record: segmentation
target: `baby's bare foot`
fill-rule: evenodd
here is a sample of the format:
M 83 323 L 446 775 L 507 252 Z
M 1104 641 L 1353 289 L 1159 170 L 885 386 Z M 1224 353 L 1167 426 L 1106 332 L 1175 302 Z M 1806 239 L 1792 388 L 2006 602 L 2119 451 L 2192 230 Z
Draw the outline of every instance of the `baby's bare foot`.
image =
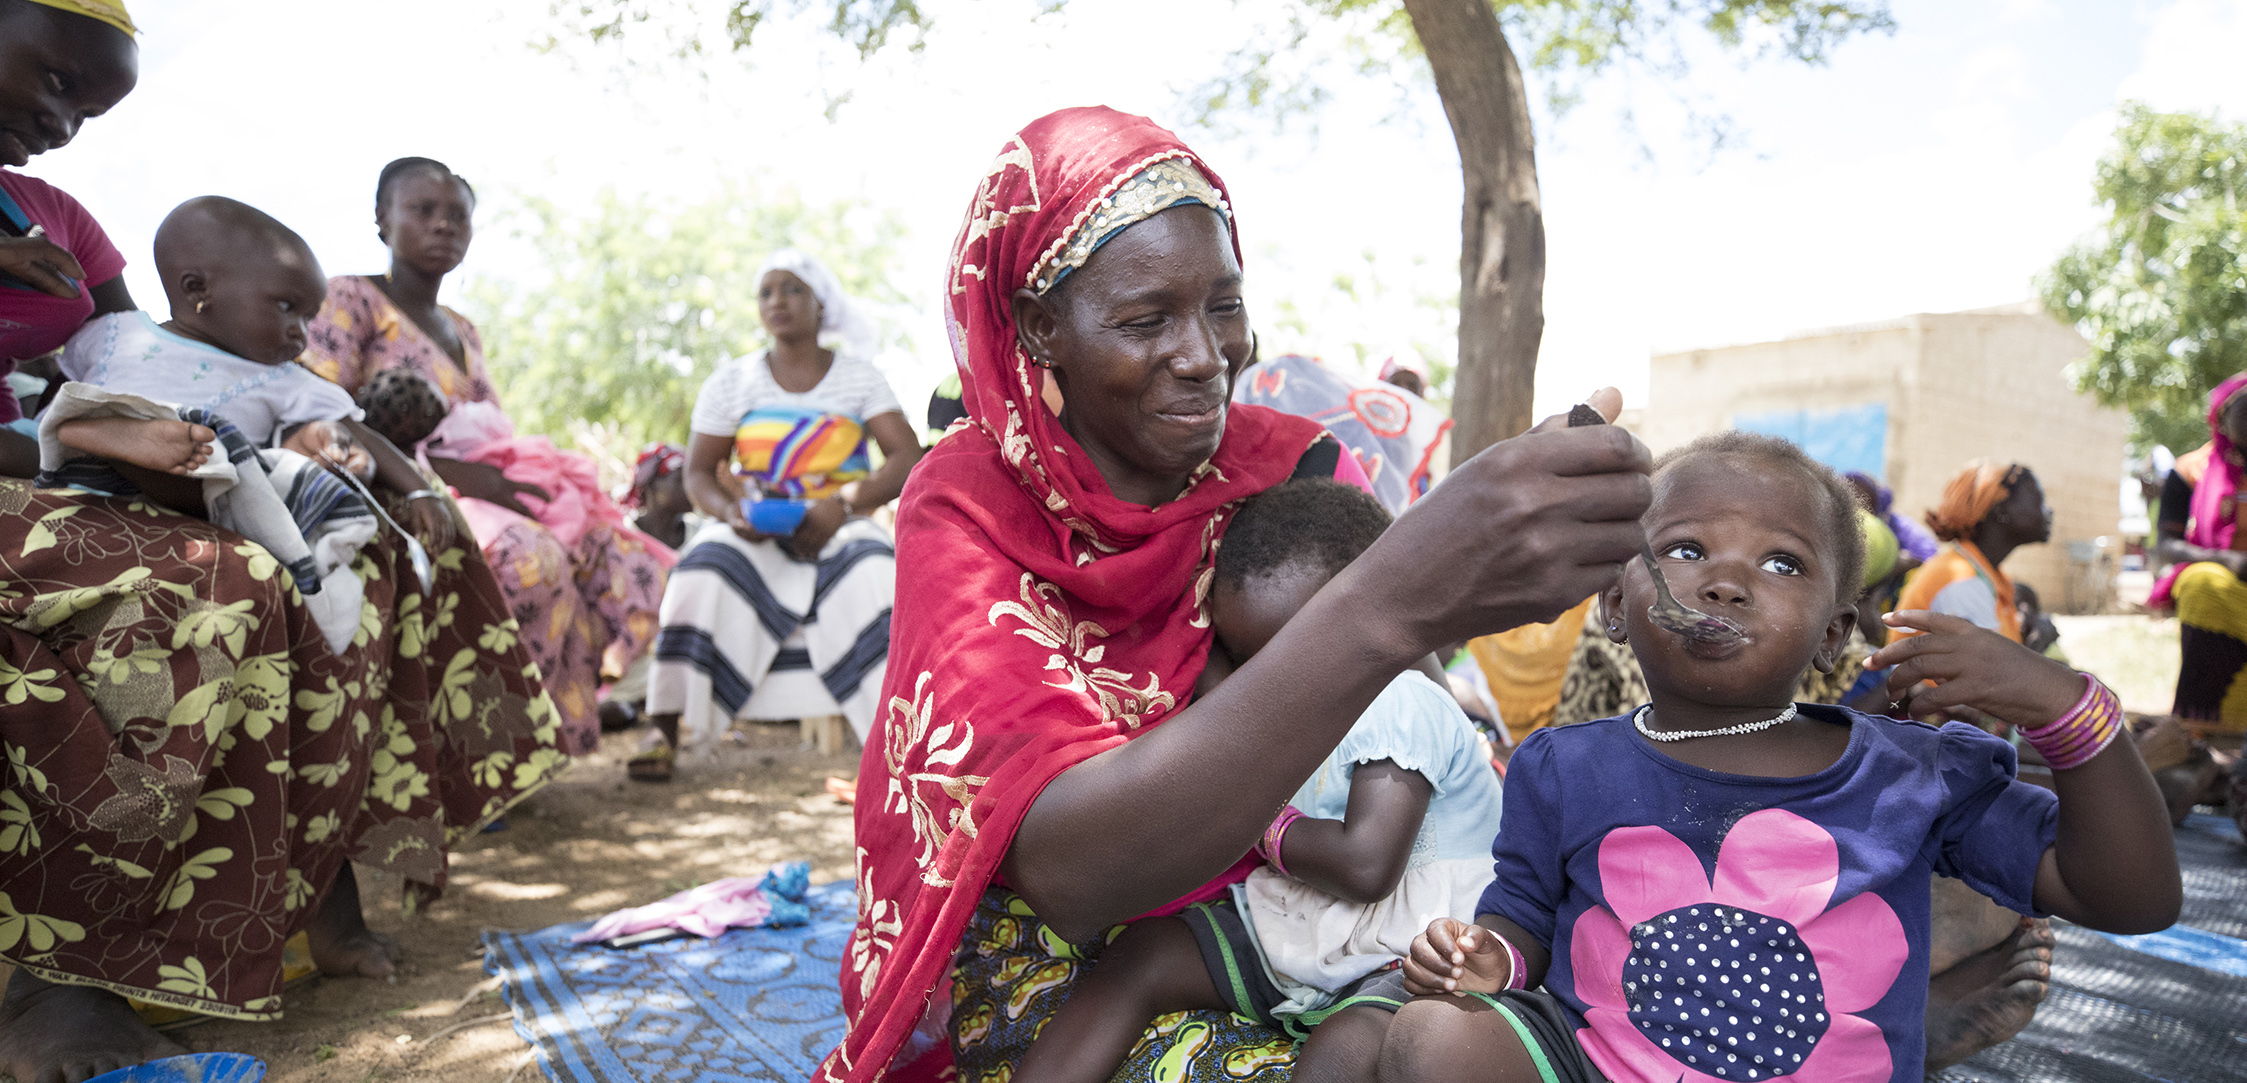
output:
M 0 1002 L 0 1075 L 10 1075 L 20 1083 L 79 1083 L 101 1074 L 152 1060 L 188 1052 L 143 1024 L 120 995 L 96 988 L 52 984 L 19 970 L 14 973 Z
M 207 462 L 216 433 L 204 426 L 179 420 L 110 417 L 73 420 L 57 426 L 57 438 L 66 446 L 83 452 L 162 473 L 184 476 Z

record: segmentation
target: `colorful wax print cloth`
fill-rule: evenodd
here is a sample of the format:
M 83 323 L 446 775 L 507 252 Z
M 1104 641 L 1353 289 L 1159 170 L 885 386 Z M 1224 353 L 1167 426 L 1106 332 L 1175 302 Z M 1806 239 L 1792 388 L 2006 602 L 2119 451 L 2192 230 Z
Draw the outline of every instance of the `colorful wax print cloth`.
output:
M 2180 628 L 2181 663 L 2172 711 L 2179 716 L 2235 733 L 2247 731 L 2247 584 L 2223 565 L 2215 562 L 2196 562 L 2179 569 L 2168 579 Z
M 1419 396 L 1384 381 L 1368 380 L 1338 372 L 1309 356 L 1287 355 L 1260 363 L 1243 372 L 1234 389 L 1234 401 L 1266 406 L 1318 422 L 1346 445 L 1372 481 L 1374 494 L 1395 515 L 1429 489 L 1434 454 L 1453 422 Z
M 1510 762 L 1493 882 L 1479 908 L 1516 922 L 1553 952 L 1545 983 L 1580 1022 L 1576 1040 L 1614 1083 L 1851 1079 L 1913 1082 L 1923 1077 L 1931 876 L 1954 876 L 2011 909 L 2031 913 L 2036 867 L 2057 833 L 2053 792 L 2017 781 L 2012 746 L 1961 722 L 1940 728 L 1810 704 L 1797 724 L 1848 726 L 1847 751 L 1825 771 L 1791 779 L 1732 775 L 1687 765 L 1664 754 L 1623 716 L 1533 733 Z
M 0 959 L 52 981 L 96 986 L 154 1003 L 233 1018 L 266 1019 L 280 1015 L 283 943 L 308 922 L 346 859 L 397 873 L 417 897 L 433 898 L 445 883 L 447 849 L 547 782 L 563 764 L 554 715 L 488 570 L 465 546 L 436 554 L 434 587 L 424 591 L 398 535 L 386 532 L 360 550 L 353 569 L 366 586 L 358 631 L 341 655 L 330 650 L 277 558 L 240 536 L 145 503 L 0 480 L 0 855 Z
M 1995 631 L 2016 642 L 2022 641 L 2018 610 L 2015 604 L 2013 584 L 2001 569 L 1991 564 L 1971 541 L 1960 539 L 1947 543 L 1937 556 L 1918 569 L 1907 581 L 1896 604 L 1896 610 L 1929 610 L 1966 619 L 1979 627 Z M 1921 633 L 1907 629 L 1891 632 L 1892 638 L 1902 638 Z
M 18 231 L 40 226 L 49 240 L 72 254 L 86 274 L 76 297 L 62 299 L 0 276 L 0 376 L 14 371 L 15 363 L 39 357 L 63 346 L 86 322 L 95 308 L 89 286 L 105 284 L 121 274 L 127 262 L 86 209 L 66 193 L 37 179 L 0 167 L 0 216 Z M 21 410 L 13 395 L 0 394 L 0 425 L 21 418 Z
M 865 478 L 870 472 L 864 429 L 854 417 L 796 407 L 777 406 L 757 408 L 744 417 L 735 434 L 735 472 L 769 498 L 816 500 L 837 494 L 845 484 Z
M 269 446 L 298 424 L 319 420 L 361 419 L 363 412 L 343 389 L 294 364 L 265 365 L 168 331 L 143 311 L 108 314 L 88 322 L 65 346 L 60 367 L 68 379 L 182 406 L 206 408 L 231 422 L 252 445 Z
M 914 571 L 899 584 L 882 706 L 861 767 L 869 796 L 855 807 L 860 916 L 841 978 L 850 1034 L 820 1069 L 821 1080 L 933 1079 L 950 1065 L 951 1004 L 939 992 L 1022 818 L 1045 785 L 1069 767 L 1165 723 L 1189 698 L 1212 641 L 1206 602 L 1217 542 L 1237 503 L 1288 478 L 1322 432 L 1317 423 L 1251 405 L 1231 406 L 1220 446 L 1176 498 L 1152 508 L 1122 501 L 1040 398 L 1045 374 L 1020 347 L 1011 310 L 1016 289 L 1047 288 L 1065 271 L 1081 265 L 1099 241 L 1187 198 L 1224 213 L 1223 183 L 1174 136 L 1147 120 L 1100 107 L 1054 112 L 1009 138 L 978 184 L 949 261 L 947 322 L 970 419 L 941 440 L 912 472 L 897 515 L 899 564 Z
M 957 963 L 940 995 L 947 997 L 952 1027 L 948 1048 L 961 1080 L 1006 1079 L 1035 1039 L 1042 1023 L 1066 1000 L 1075 981 L 1098 959 L 1098 947 L 1071 948 L 1041 922 L 1019 896 L 1000 887 L 984 893 L 969 921 Z M 1113 1083 L 1281 1083 L 1291 1077 L 1296 1043 L 1289 1035 L 1223 1009 L 1168 1013 L 1153 1020 L 1112 1078 Z
M 347 275 L 331 277 L 322 311 L 308 328 L 308 346 L 299 363 L 355 395 L 383 370 L 402 367 L 419 373 L 433 382 L 452 406 L 475 401 L 497 402 L 497 395 L 486 367 L 480 334 L 472 322 L 447 307 L 443 312 L 464 345 L 464 359 L 454 359 L 390 300 L 371 276 Z
M 648 687 L 648 712 L 679 714 L 682 743 L 706 747 L 736 718 L 783 719 L 843 714 L 862 740 L 868 739 L 882 693 L 896 587 L 896 555 L 889 532 L 874 520 L 848 519 L 812 561 L 800 560 L 785 539 L 745 540 L 724 523 L 709 523 L 690 537 L 665 592 Z M 838 352 L 822 380 L 807 392 L 788 392 L 775 381 L 763 352 L 729 361 L 704 382 L 692 417 L 696 433 L 734 439 L 739 473 L 770 497 L 821 498 L 868 473 L 863 421 L 901 409 L 885 378 L 869 363 Z
M 1234 902 L 1253 930 L 1262 963 L 1286 1002 L 1273 1009 L 1276 1015 L 1301 1014 L 1330 1006 L 1339 991 L 1408 954 L 1414 938 L 1441 916 L 1472 922 L 1475 904 L 1492 877 L 1487 854 L 1500 829 L 1501 788 L 1478 734 L 1449 691 L 1410 669 L 1392 680 L 1290 802 L 1308 818 L 1346 820 L 1354 772 L 1363 764 L 1385 761 L 1423 776 L 1433 788 L 1403 876 L 1390 896 L 1372 904 L 1342 900 L 1266 865 L 1233 888 Z
M 390 301 L 373 279 L 362 276 L 331 277 L 326 304 L 308 329 L 310 344 L 299 363 L 355 395 L 381 370 L 402 368 L 421 373 L 443 392 L 452 412 L 423 448 L 429 455 L 486 462 L 516 481 L 539 485 L 553 498 L 545 503 L 526 493 L 519 498 L 536 518 L 485 501 L 462 497 L 460 507 L 499 583 L 561 717 L 562 748 L 574 754 L 590 751 L 599 741 L 599 686 L 604 670 L 620 673 L 646 651 L 654 636 L 671 551 L 630 527 L 600 487 L 590 458 L 556 448 L 543 437 L 516 437 L 500 406 L 485 364 L 480 333 L 463 315 L 443 310 L 464 346 L 464 359 L 456 360 Z
M 735 473 L 774 498 L 818 499 L 833 494 L 848 482 L 864 478 L 870 470 L 863 425 L 876 415 L 903 411 L 887 380 L 870 361 L 836 352 L 826 373 L 815 387 L 799 393 L 786 390 L 772 376 L 767 353 L 760 352 L 725 363 L 706 380 L 697 398 L 691 424 L 695 433 L 727 437 L 735 442 Z

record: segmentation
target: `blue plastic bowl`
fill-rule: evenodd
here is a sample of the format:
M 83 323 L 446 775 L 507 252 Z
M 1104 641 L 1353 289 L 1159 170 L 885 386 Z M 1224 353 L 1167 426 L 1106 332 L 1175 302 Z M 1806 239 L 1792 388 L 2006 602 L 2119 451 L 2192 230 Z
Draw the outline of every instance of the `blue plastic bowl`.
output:
M 262 1060 L 244 1053 L 213 1052 L 165 1058 L 93 1077 L 88 1083 L 260 1083 L 267 1074 L 267 1066 Z
M 742 504 L 743 512 L 751 528 L 762 534 L 781 536 L 792 534 L 802 522 L 810 506 L 808 501 L 785 499 L 744 500 Z

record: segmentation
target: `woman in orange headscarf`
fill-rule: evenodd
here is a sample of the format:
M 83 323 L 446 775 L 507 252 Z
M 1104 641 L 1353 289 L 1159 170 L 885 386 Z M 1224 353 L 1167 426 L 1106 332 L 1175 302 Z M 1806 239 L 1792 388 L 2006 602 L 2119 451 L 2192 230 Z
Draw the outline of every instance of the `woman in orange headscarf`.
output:
M 1897 610 L 1928 610 L 1962 617 L 2018 642 L 2022 638 L 2013 585 L 2000 566 L 2018 546 L 2049 541 L 2053 517 L 2035 475 L 2025 465 L 1972 462 L 1946 486 L 1941 504 L 1926 515 L 1926 522 L 1945 547 L 1907 583 L 1896 605 Z M 1915 634 L 1899 630 L 1895 636 Z

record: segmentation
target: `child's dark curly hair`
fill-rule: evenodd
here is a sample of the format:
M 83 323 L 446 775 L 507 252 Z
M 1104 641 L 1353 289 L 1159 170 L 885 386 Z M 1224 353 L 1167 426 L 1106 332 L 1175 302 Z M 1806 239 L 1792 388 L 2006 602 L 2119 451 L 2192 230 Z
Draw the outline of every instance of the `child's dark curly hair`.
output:
M 1295 567 L 1335 575 L 1372 545 L 1392 520 L 1378 500 L 1358 488 L 1323 479 L 1301 479 L 1280 484 L 1248 500 L 1236 514 L 1222 537 L 1215 568 L 1217 579 L 1238 589 L 1249 579 Z
M 380 371 L 364 386 L 357 397 L 357 403 L 365 412 L 364 424 L 410 454 L 413 448 L 431 435 L 450 411 L 445 397 L 432 381 L 412 369 L 395 367 Z
M 1858 514 L 1861 504 L 1856 490 L 1832 469 L 1808 456 L 1799 446 L 1788 440 L 1761 434 L 1732 430 L 1706 435 L 1660 456 L 1655 463 L 1655 477 L 1688 459 L 1708 456 L 1751 460 L 1801 473 L 1823 494 L 1819 525 L 1833 552 L 1837 600 L 1845 603 L 1854 601 L 1861 594 L 1865 552 L 1861 520 Z

